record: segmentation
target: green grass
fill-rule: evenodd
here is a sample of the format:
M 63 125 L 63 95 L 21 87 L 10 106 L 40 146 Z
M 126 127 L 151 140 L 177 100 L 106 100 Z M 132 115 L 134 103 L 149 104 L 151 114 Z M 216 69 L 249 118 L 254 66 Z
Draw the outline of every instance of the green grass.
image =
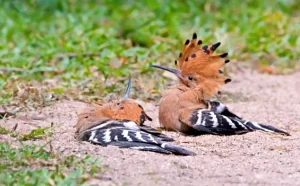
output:
M 54 79 L 57 84 L 47 89 L 54 94 L 67 94 L 70 88 L 76 88 L 73 94 L 94 95 L 102 96 L 112 92 L 121 92 L 124 86 L 116 86 L 117 83 L 124 83 L 130 72 L 134 76 L 140 76 L 153 78 L 156 73 L 150 68 L 150 64 L 157 63 L 171 65 L 176 58 L 185 39 L 190 38 L 193 32 L 197 32 L 204 42 L 211 44 L 221 40 L 224 44 L 220 50 L 229 51 L 231 59 L 235 59 L 240 62 L 255 63 L 266 65 L 273 65 L 283 68 L 294 68 L 299 60 L 300 54 L 300 29 L 299 16 L 300 2 L 295 0 L 270 0 L 262 1 L 248 0 L 241 2 L 233 1 L 173 1 L 169 0 L 161 1 L 146 0 L 142 1 L 94 1 L 90 0 L 83 2 L 75 0 L 69 1 L 50 0 L 46 1 L 40 0 L 21 1 L 14 0 L 10 1 L 0 0 L 0 72 L 0 103 L 5 103 L 13 96 L 12 92 L 18 84 L 25 82 L 44 81 L 48 79 Z M 63 57 L 71 53 L 78 56 L 73 58 Z M 83 57 L 87 53 L 95 56 Z M 146 90 L 141 90 L 143 95 Z
M 56 185 L 79 185 L 83 184 L 95 175 L 100 175 L 104 170 L 100 164 L 101 160 L 97 158 L 93 158 L 89 156 L 83 158 L 79 158 L 73 155 L 66 156 L 59 152 L 55 152 L 52 150 L 51 141 L 41 146 L 24 144 L 24 141 L 32 140 L 36 141 L 42 139 L 47 141 L 52 134 L 51 127 L 39 128 L 33 130 L 27 134 L 21 134 L 16 132 L 15 129 L 9 130 L 0 126 L 0 135 L 9 135 L 15 138 L 20 142 L 17 148 L 7 143 L 0 143 L 0 186 L 5 185 Z M 50 151 L 45 149 L 50 146 Z
M 3 135 L 8 134 L 12 137 L 13 137 L 22 142 L 24 141 L 33 140 L 38 140 L 42 139 L 46 140 L 47 138 L 51 137 L 53 133 L 52 132 L 52 124 L 51 127 L 43 127 L 45 128 L 39 127 L 30 131 L 29 133 L 25 134 L 21 134 L 15 131 L 17 130 L 18 124 L 17 124 L 10 130 L 5 128 L 1 126 L 0 127 L 0 134 Z
M 14 148 L 6 143 L 0 143 L 0 185 L 42 185 L 82 185 L 88 178 L 101 171 L 99 166 L 100 160 L 87 157 L 81 159 L 74 156 L 65 156 L 58 154 L 54 154 L 43 149 L 43 147 L 38 147 L 34 145 L 22 145 L 18 148 Z
M 39 127 L 38 128 L 33 130 L 28 134 L 24 134 L 21 138 L 22 141 L 33 140 L 40 139 L 44 139 L 44 138 L 52 136 L 52 133 L 47 131 L 51 128 L 49 127 L 43 128 Z

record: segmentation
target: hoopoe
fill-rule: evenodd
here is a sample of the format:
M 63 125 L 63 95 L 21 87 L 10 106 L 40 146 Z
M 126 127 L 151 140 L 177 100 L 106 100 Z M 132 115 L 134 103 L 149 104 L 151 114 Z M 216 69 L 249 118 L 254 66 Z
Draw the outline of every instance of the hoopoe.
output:
M 166 67 L 157 65 L 152 65 L 153 67 L 165 70 L 173 73 L 178 77 L 179 81 L 176 85 L 165 91 L 162 95 L 159 105 L 159 120 L 161 125 L 167 130 L 178 131 L 187 134 L 209 134 L 226 135 L 241 134 L 257 130 L 261 130 L 267 132 L 272 132 L 284 135 L 289 135 L 288 133 L 271 126 L 245 120 L 244 120 L 230 111 L 224 104 L 216 101 L 208 101 L 211 97 L 219 92 L 220 86 L 229 82 L 232 80 L 226 78 L 220 68 L 230 61 L 227 57 L 228 53 L 224 53 L 220 55 L 213 55 L 214 51 L 220 46 L 220 42 L 214 44 L 210 46 L 206 45 L 201 47 L 203 41 L 197 39 L 196 33 L 194 33 L 192 40 L 186 40 L 178 61 L 175 61 L 176 69 Z
M 132 100 L 128 99 L 131 85 L 131 79 L 130 77 L 127 87 L 125 95 L 123 99 L 114 101 L 100 106 L 96 106 L 93 108 L 80 114 L 76 126 L 77 130 L 76 132 L 78 140 L 86 141 L 103 146 L 112 145 L 122 148 L 129 148 L 144 151 L 149 151 L 167 154 L 184 155 L 194 155 L 194 153 L 181 147 L 166 142 L 174 141 L 173 139 L 148 126 L 144 125 L 145 120 L 153 121 L 146 113 L 141 105 Z

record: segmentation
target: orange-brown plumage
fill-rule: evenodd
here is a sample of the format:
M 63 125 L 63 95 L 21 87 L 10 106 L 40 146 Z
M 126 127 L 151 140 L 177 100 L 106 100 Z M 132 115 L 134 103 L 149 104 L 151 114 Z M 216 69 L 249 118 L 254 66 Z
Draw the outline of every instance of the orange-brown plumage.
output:
M 132 121 L 139 125 L 143 125 L 143 123 L 147 120 L 152 121 L 152 119 L 147 115 L 142 106 L 135 102 L 134 100 L 127 99 L 125 100 L 120 100 L 105 104 L 100 106 L 98 105 L 94 105 L 86 111 L 80 114 L 79 115 L 78 121 L 76 125 L 78 135 L 81 132 L 86 130 L 100 123 L 105 120 L 127 120 Z
M 207 106 L 206 102 L 202 98 L 202 93 L 199 91 L 192 89 L 189 88 L 182 84 L 178 84 L 173 86 L 169 89 L 164 92 L 160 101 L 159 106 L 159 120 L 161 125 L 167 130 L 176 131 L 188 134 L 193 133 L 194 129 L 191 127 L 179 121 L 179 116 L 186 108 L 191 107 L 195 108 L 195 104 L 198 108 L 206 108 Z
M 200 134 L 204 133 L 225 135 L 240 134 L 256 130 L 260 130 L 268 132 L 274 132 L 286 135 L 290 135 L 287 133 L 268 125 L 261 124 L 244 120 L 233 113 L 224 105 L 218 102 L 208 100 L 214 95 L 219 92 L 220 86 L 231 81 L 230 79 L 225 78 L 220 68 L 230 61 L 224 58 L 228 55 L 226 53 L 219 55 L 213 55 L 214 51 L 220 46 L 220 42 L 209 46 L 206 45 L 201 48 L 202 42 L 200 39 L 197 43 L 197 36 L 195 33 L 192 40 L 187 40 L 179 56 L 179 62 L 175 61 L 176 69 L 155 65 L 151 66 L 158 68 L 174 73 L 179 79 L 179 83 L 164 92 L 159 104 L 159 119 L 160 123 L 165 129 L 177 131 L 187 134 Z

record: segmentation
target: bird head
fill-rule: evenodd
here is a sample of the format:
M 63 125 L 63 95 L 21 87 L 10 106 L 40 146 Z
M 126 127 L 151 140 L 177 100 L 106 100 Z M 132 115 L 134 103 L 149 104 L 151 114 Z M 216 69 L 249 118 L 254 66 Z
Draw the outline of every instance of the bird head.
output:
M 130 93 L 131 83 L 131 77 L 128 82 L 127 88 L 125 94 L 125 95 L 122 99 L 113 101 L 102 105 L 94 105 L 90 107 L 80 114 L 79 113 L 78 121 L 76 125 L 76 133 L 79 134 L 88 129 L 99 124 L 100 123 L 107 120 L 125 120 L 132 121 L 139 125 L 143 125 L 146 120 L 153 120 L 147 115 L 142 106 L 135 102 L 135 101 L 128 98 Z
M 103 112 L 112 119 L 121 120 L 128 120 L 133 121 L 140 125 L 144 125 L 142 124 L 147 120 L 152 121 L 152 120 L 146 113 L 143 107 L 132 99 L 129 99 L 129 97 L 131 86 L 131 79 L 130 77 L 126 90 L 125 95 L 122 99 L 111 102 L 103 105 Z
M 229 54 L 225 53 L 218 55 L 213 55 L 214 51 L 219 47 L 221 43 L 219 42 L 209 46 L 208 45 L 202 46 L 202 41 L 200 40 L 197 41 L 197 36 L 194 32 L 192 40 L 186 40 L 183 48 L 181 53 L 180 53 L 178 62 L 175 60 L 176 69 L 158 65 L 151 65 L 153 67 L 165 70 L 170 72 L 176 75 L 179 79 L 181 84 L 193 89 L 199 89 L 204 97 L 208 98 L 216 94 L 220 90 L 220 85 L 225 84 L 232 80 L 224 77 L 223 72 L 219 69 L 229 62 L 229 60 L 224 58 Z

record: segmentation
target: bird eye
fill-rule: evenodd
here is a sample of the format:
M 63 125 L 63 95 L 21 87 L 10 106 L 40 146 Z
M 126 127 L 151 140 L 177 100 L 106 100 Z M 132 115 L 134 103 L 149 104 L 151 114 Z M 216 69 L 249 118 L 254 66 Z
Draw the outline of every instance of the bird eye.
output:
M 117 102 L 117 106 L 121 105 L 120 104 L 120 102 Z
M 191 76 L 188 77 L 189 80 L 193 80 L 193 77 Z

